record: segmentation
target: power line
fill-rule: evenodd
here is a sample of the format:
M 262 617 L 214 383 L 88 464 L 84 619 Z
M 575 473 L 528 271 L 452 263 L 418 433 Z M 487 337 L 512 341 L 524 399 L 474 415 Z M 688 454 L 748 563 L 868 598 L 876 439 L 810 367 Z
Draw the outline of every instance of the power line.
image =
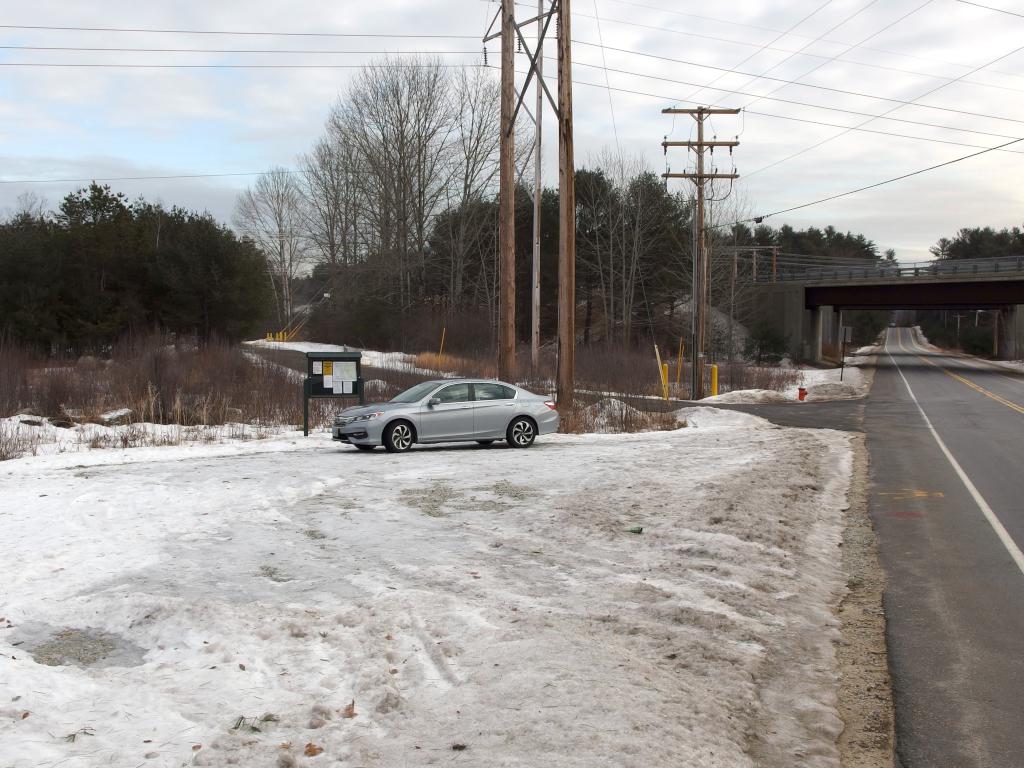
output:
M 432 63 L 384 64 L 239 64 L 227 63 L 205 64 L 168 64 L 82 63 L 22 62 L 0 62 L 0 67 L 59 68 L 100 68 L 123 69 L 361 69 L 369 66 L 380 69 L 451 68 L 474 68 L 486 66 L 481 63 L 442 64 Z
M 0 180 L 0 184 L 6 185 L 21 184 L 39 184 L 62 183 L 86 184 L 96 182 L 114 182 L 152 180 L 165 180 L 232 177 L 247 177 L 260 175 L 266 171 L 256 171 L 254 172 L 234 172 L 212 173 L 180 174 L 137 176 L 105 177 L 48 179 L 26 179 Z M 303 173 L 302 171 L 293 169 L 281 169 L 282 173 L 295 174 Z
M 620 5 L 647 9 L 667 14 L 690 18 L 698 18 L 727 25 L 747 28 L 774 33 L 783 31 L 777 28 L 751 24 L 716 18 L 685 13 L 671 9 L 622 0 L 610 0 Z M 915 60 L 948 65 L 969 69 L 971 65 L 936 58 L 919 56 L 881 48 L 865 47 L 863 50 Z M 1010 72 L 999 70 L 992 71 L 1018 78 L 1024 77 L 1018 72 Z M 848 45 L 844 42 L 832 40 L 823 40 L 823 42 L 841 45 Z M 796 33 L 790 33 L 794 36 L 810 39 L 810 37 Z M 975 3 L 970 3 L 982 7 L 989 8 Z M 963 3 L 967 0 L 958 0 Z
M 815 149 L 848 133 L 852 127 L 814 144 L 799 151 L 747 174 L 748 177 L 779 165 Z M 986 63 L 978 66 L 968 74 L 978 71 L 992 64 L 1007 58 L 1023 50 L 1023 45 Z M 916 97 L 914 101 L 929 95 L 957 81 L 953 81 L 935 87 Z M 902 107 L 898 105 L 879 116 L 884 117 Z M 873 121 L 875 117 L 860 123 L 857 127 L 862 127 Z
M 0 45 L 0 50 L 53 51 L 94 52 L 180 53 L 248 54 L 302 54 L 325 55 L 382 55 L 386 54 L 419 55 L 451 54 L 478 55 L 480 50 L 461 51 L 443 50 L 410 51 L 378 50 L 281 49 L 227 49 L 205 48 L 157 48 L 46 46 Z
M 890 117 L 852 110 L 774 97 L 764 97 L 769 100 L 792 105 L 837 112 L 863 117 L 893 121 L 907 124 L 1006 139 L 1015 137 L 1011 135 L 907 119 Z M 749 114 L 831 127 L 847 128 L 903 138 L 917 138 L 924 141 L 932 141 L 944 143 L 957 143 L 923 137 L 918 137 L 827 123 L 820 121 L 745 109 Z M 690 82 L 656 75 L 652 75 L 607 67 L 607 71 L 619 74 L 691 86 L 697 84 Z M 667 100 L 674 103 L 680 100 L 672 96 L 610 86 L 611 90 L 647 97 Z M 574 84 L 604 88 L 609 86 L 575 80 Z M 605 69 L 601 65 L 589 64 L 578 62 L 577 65 L 590 68 Z M 742 92 L 736 92 L 740 95 L 754 95 Z M 710 106 L 724 106 L 719 103 Z
M 761 51 L 768 50 L 788 54 L 797 54 L 804 57 L 824 60 L 825 63 L 837 61 L 854 66 L 953 82 L 954 78 L 917 70 L 844 58 L 850 51 L 859 48 L 866 52 L 879 52 L 911 59 L 965 68 L 972 66 L 959 63 L 920 57 L 864 46 L 865 39 L 853 44 L 827 40 L 820 36 L 816 38 L 806 37 L 811 41 L 846 46 L 846 50 L 834 56 L 826 56 L 807 51 L 805 46 L 795 51 L 788 48 L 760 44 L 732 38 L 686 31 L 664 26 L 657 26 L 601 16 L 602 23 L 611 23 L 636 28 L 755 48 Z M 959 83 L 980 87 L 1019 93 L 1024 93 L 1024 89 L 976 80 L 960 79 Z M 724 24 L 775 32 L 780 30 L 715 19 Z M 1019 74 L 998 70 L 991 70 L 995 73 L 1020 78 Z M 619 0 L 609 1 L 644 8 L 654 7 L 630 3 L 623 3 Z M 574 16 L 590 19 L 596 18 L 590 15 L 574 12 Z M 516 6 L 533 9 L 528 3 L 517 2 Z M 491 4 L 495 0 L 481 0 L 484 5 Z M 790 36 L 805 37 L 791 31 Z M 676 13 L 665 9 L 655 9 L 670 13 Z M 677 14 L 685 17 L 692 14 Z
M 432 39 L 467 39 L 480 40 L 477 35 L 369 33 L 309 32 L 283 31 L 215 30 L 148 28 L 90 27 L 73 26 L 23 25 L 0 24 L 0 29 L 43 30 L 48 31 L 74 31 L 120 33 L 186 34 L 195 35 L 229 35 L 252 36 L 359 38 L 409 38 Z
M 847 16 L 824 32 L 806 43 L 797 51 L 790 54 L 780 61 L 775 63 L 761 74 L 743 85 L 742 87 L 746 87 L 761 79 L 765 79 L 768 74 L 780 67 L 811 46 L 819 42 L 827 36 L 844 25 L 851 20 L 859 15 L 878 2 L 880 0 L 870 0 L 867 4 L 862 6 L 853 13 Z M 768 93 L 774 93 L 786 86 L 784 84 L 778 86 Z M 805 73 L 796 79 L 800 80 L 809 73 Z M 754 103 L 759 99 L 755 98 Z
M 1000 145 L 976 152 L 882 181 L 830 196 L 802 204 L 765 214 L 761 216 L 734 222 L 732 224 L 746 223 L 787 213 L 856 194 L 864 191 L 876 188 L 919 175 L 995 151 L 1023 141 L 1024 138 L 1018 138 Z
M 598 35 L 606 84 L 610 86 L 609 74 L 607 64 L 604 47 L 598 8 L 598 0 L 593 0 Z M 614 137 L 619 157 L 620 166 L 623 162 L 622 149 L 617 128 L 617 124 L 612 96 L 612 91 L 609 86 L 607 93 Z
M 1024 14 L 1019 13 L 1003 9 L 985 5 L 967 0 L 957 0 L 957 2 L 996 12 L 1019 17 L 1024 18 Z
M 781 32 L 774 38 L 766 44 L 762 46 L 739 62 L 734 68 L 741 66 L 753 59 L 773 44 L 777 42 L 832 3 L 835 0 L 826 0 L 811 12 L 792 25 L 787 29 Z M 706 88 L 709 88 L 725 77 L 727 73 L 722 73 L 711 82 Z M 700 88 L 685 99 L 685 101 L 690 101 L 705 89 L 705 88 Z
M 139 181 L 239 177 L 259 176 L 263 171 L 242 172 L 203 173 L 105 177 L 42 179 L 18 179 L 0 180 L 0 185 L 74 183 Z M 610 90 L 664 101 L 670 98 L 662 94 L 656 94 L 630 89 L 611 87 L 605 85 L 574 80 L 574 84 Z M 856 129 L 865 132 L 882 135 L 969 147 L 974 145 L 963 144 L 959 142 L 866 129 Z M 844 126 L 801 118 L 754 111 L 750 110 L 751 114 L 772 118 L 840 128 Z M 1014 144 L 1018 139 L 986 150 L 993 151 Z M 287 173 L 302 173 L 298 170 L 288 170 Z M 1006 138 L 997 134 L 984 134 Z M 949 128 L 953 130 L 968 130 Z M 594 67 L 598 65 L 584 65 Z
M 915 102 L 852 91 L 826 86 L 803 83 L 797 81 L 767 76 L 759 76 L 722 67 L 627 49 L 605 46 L 606 50 L 647 58 L 747 76 L 751 76 L 791 85 L 834 93 L 878 100 L 905 106 L 910 106 L 971 116 L 1024 124 L 1023 120 L 932 105 L 920 104 Z M 597 44 L 585 41 L 573 40 L 574 44 L 597 47 Z M 723 91 L 728 89 L 715 89 Z
M 859 67 L 919 76 L 934 79 L 951 80 L 954 79 L 932 73 L 846 58 L 842 58 L 856 48 L 862 48 L 866 51 L 877 50 L 864 47 L 862 42 L 855 45 L 849 45 L 845 51 L 834 56 L 826 56 L 810 52 L 802 48 L 795 51 L 787 48 L 759 44 L 737 39 L 685 31 L 670 27 L 650 25 L 602 16 L 602 22 L 713 41 L 746 47 L 758 48 L 758 52 L 773 51 L 788 54 L 796 54 L 807 58 L 820 59 L 827 63 L 835 61 Z M 973 80 L 963 79 L 961 83 L 981 87 L 1020 93 L 1024 93 L 1024 89 Z M 583 14 L 577 14 L 584 18 L 592 18 Z M 742 66 L 743 61 L 735 66 Z
M 935 0 L 925 0 L 925 2 L 899 17 L 856 43 L 849 46 L 844 51 L 829 58 L 799 76 L 798 81 L 803 79 L 838 59 L 840 55 L 844 55 L 866 43 L 922 9 Z M 748 106 L 767 96 L 777 92 L 786 86 L 781 85 L 763 96 L 759 96 L 745 106 Z M 874 3 L 870 3 L 832 29 L 836 29 L 868 8 Z M 822 39 L 828 32 L 818 38 L 818 40 Z M 790 60 L 792 56 L 785 60 Z

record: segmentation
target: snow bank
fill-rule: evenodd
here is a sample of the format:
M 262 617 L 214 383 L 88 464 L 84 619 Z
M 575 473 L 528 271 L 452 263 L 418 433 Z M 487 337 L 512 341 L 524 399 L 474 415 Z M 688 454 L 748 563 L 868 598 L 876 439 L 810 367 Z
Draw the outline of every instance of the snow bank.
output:
M 676 412 L 677 418 L 689 427 L 698 428 L 745 428 L 749 429 L 776 428 L 773 424 L 767 420 L 757 416 L 738 411 L 706 407 L 687 407 Z
M 415 364 L 415 355 L 399 352 L 383 352 L 339 345 L 326 344 L 310 342 L 278 342 L 261 340 L 243 342 L 248 345 L 270 349 L 288 350 L 300 352 L 355 351 L 361 352 L 362 362 L 365 366 L 403 371 L 442 378 L 453 378 L 455 374 L 448 372 L 418 367 Z
M 809 386 L 807 389 L 806 400 L 811 401 L 821 401 L 826 400 L 849 399 L 861 397 L 864 393 L 859 387 L 849 383 L 830 382 Z
M 842 372 L 838 368 L 828 369 L 805 369 L 801 371 L 802 377 L 802 385 L 807 391 L 807 400 L 815 401 L 856 398 L 866 395 L 870 387 L 870 378 L 860 367 L 848 365 Z M 797 394 L 797 388 L 792 388 L 791 393 L 795 400 Z M 839 380 L 842 373 L 842 381 Z
M 387 767 L 453 763 L 484 766 L 777 768 L 838 766 L 834 607 L 846 580 L 837 567 L 850 462 L 849 440 L 839 432 L 781 429 L 685 429 L 629 435 L 545 436 L 531 450 L 425 447 L 400 456 L 330 447 L 322 434 L 287 451 L 231 456 L 211 444 L 184 457 L 179 448 L 151 449 L 148 462 L 55 468 L 43 457 L 0 464 L 0 527 L 4 532 L 4 579 L 0 581 L 0 674 L 4 691 L 0 728 L 4 766 L 354 765 Z M 60 656 L 72 662 L 57 667 L 38 662 Z
M 740 404 L 789 402 L 795 398 L 774 390 L 752 389 L 750 390 L 737 390 L 718 395 L 703 398 L 700 402 L 707 403 Z

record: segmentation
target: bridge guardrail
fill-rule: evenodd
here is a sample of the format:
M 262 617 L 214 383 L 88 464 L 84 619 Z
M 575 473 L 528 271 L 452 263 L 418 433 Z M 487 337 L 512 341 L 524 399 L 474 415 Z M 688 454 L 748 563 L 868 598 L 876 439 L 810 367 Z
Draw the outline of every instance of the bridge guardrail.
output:
M 760 283 L 781 282 L 819 282 L 873 279 L 896 280 L 929 277 L 983 276 L 1005 274 L 1019 274 L 1024 276 L 1024 255 L 989 259 L 938 260 L 905 264 L 895 263 L 873 264 L 858 266 L 849 264 L 808 266 L 787 264 L 782 260 L 776 264 L 757 269 L 752 275 L 752 281 Z

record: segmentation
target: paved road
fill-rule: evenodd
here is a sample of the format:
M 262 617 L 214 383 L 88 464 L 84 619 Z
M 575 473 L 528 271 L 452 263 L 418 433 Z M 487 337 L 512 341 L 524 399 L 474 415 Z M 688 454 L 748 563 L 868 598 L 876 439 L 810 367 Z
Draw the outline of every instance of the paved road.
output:
M 889 579 L 885 603 L 890 663 L 894 683 L 898 761 L 901 768 L 1024 767 L 1024 554 L 1024 377 L 973 358 L 938 353 L 917 343 L 909 329 L 889 329 L 865 413 L 865 428 L 871 460 L 871 510 L 879 535 L 881 558 Z

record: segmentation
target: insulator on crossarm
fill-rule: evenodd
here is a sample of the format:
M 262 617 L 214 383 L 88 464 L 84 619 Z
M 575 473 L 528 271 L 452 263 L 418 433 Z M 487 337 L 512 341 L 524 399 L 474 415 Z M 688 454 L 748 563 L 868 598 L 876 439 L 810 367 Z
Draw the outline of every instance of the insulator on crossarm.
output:
M 483 49 L 483 63 L 485 67 L 488 66 L 488 52 L 486 46 L 484 46 Z

